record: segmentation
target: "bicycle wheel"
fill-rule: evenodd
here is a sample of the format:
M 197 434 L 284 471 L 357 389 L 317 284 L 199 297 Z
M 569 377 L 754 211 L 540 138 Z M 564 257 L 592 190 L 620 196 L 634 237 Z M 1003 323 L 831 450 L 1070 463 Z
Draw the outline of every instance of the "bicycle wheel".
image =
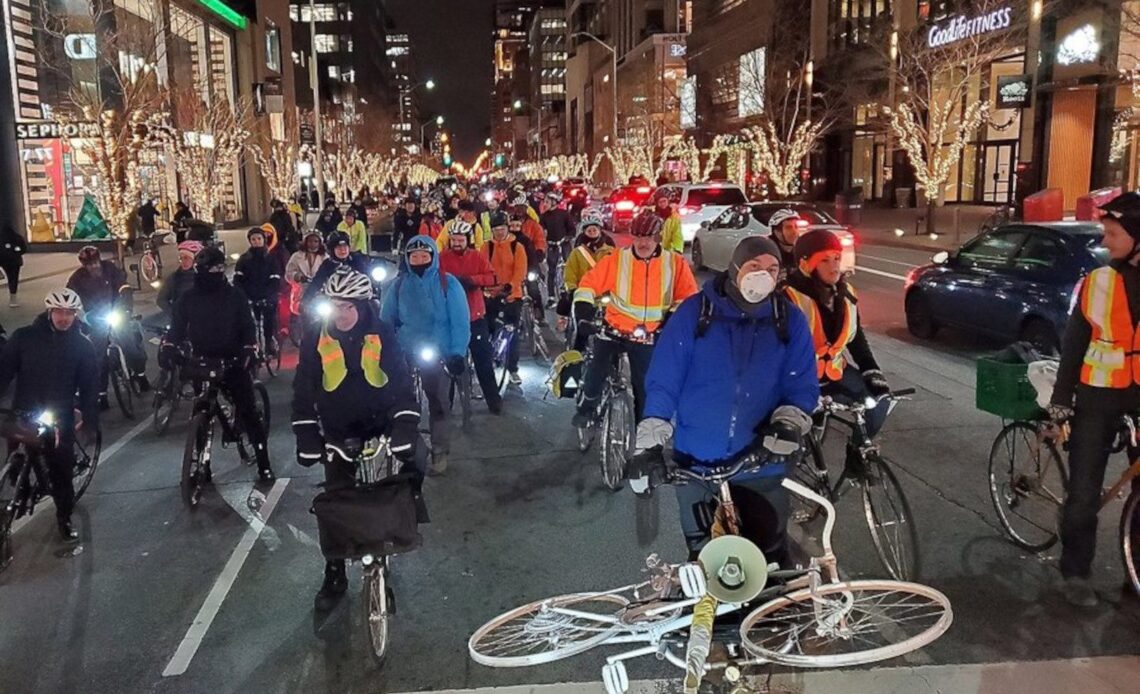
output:
M 531 603 L 507 612 L 486 623 L 471 636 L 468 645 L 470 657 L 477 663 L 491 667 L 518 667 L 548 663 L 581 653 L 603 643 L 618 630 L 617 624 L 605 620 L 617 617 L 629 604 L 624 597 L 608 594 L 580 593 L 553 597 Z M 598 615 L 599 619 L 590 619 L 591 614 Z M 575 612 L 569 615 L 559 609 Z
M 1067 477 L 1058 452 L 1052 442 L 1040 438 L 1037 426 L 1029 422 L 1017 421 L 1005 426 L 994 441 L 989 458 L 989 487 L 991 500 L 1006 535 L 1017 545 L 1030 551 L 1039 552 L 1046 550 L 1056 543 Z
M 793 479 L 829 500 L 833 500 L 827 468 L 819 441 L 813 435 L 805 437 L 809 455 L 801 456 L 792 472 Z M 805 525 L 812 522 L 822 514 L 823 508 L 817 504 L 794 494 L 790 494 L 790 521 Z
M 610 399 L 603 418 L 600 457 L 601 470 L 603 482 L 607 488 L 616 491 L 622 488 L 626 470 L 626 462 L 632 448 L 634 405 L 632 394 L 626 389 L 613 394 Z
M 210 449 L 213 437 L 213 416 L 207 412 L 201 412 L 192 417 L 186 440 L 183 457 L 180 483 L 182 500 L 193 510 L 199 503 L 204 486 L 209 480 Z
M 17 511 L 17 491 L 18 487 L 14 472 L 19 468 L 10 458 L 0 468 L 0 571 L 7 567 L 12 557 L 12 550 L 11 527 L 15 520 Z
M 472 392 L 473 388 L 471 370 L 466 370 L 459 378 L 459 393 L 462 418 L 462 427 L 465 431 L 470 428 L 472 417 Z
M 297 314 L 291 314 L 288 327 L 288 334 L 290 341 L 295 348 L 300 348 L 303 340 L 303 328 L 304 322 L 301 316 Z
M 269 397 L 265 386 L 262 382 L 254 381 L 255 402 L 258 416 L 262 422 L 267 438 L 269 432 L 271 420 L 271 413 Z
M 550 352 L 541 328 L 542 327 L 535 325 L 532 340 L 532 356 L 538 361 L 545 363 L 550 362 Z
M 948 597 L 935 589 L 919 584 L 882 580 L 868 580 L 822 585 L 813 593 L 811 588 L 798 590 L 764 604 L 747 616 L 740 628 L 741 643 L 750 653 L 774 663 L 796 667 L 817 668 L 845 667 L 887 660 L 916 650 L 933 642 L 947 630 L 953 621 L 953 612 Z
M 152 283 L 159 279 L 161 271 L 153 253 L 148 252 L 143 254 L 140 264 L 140 271 L 143 279 L 148 283 Z
M 385 569 L 381 561 L 365 570 L 363 585 L 365 617 L 368 628 L 371 655 L 378 665 L 382 665 L 385 659 L 389 641 L 390 604 Z
M 867 456 L 866 463 L 867 476 L 861 483 L 864 511 L 873 542 L 883 566 L 893 578 L 900 581 L 913 580 L 918 577 L 920 570 L 920 560 L 917 531 L 909 504 L 894 472 L 878 454 L 872 453 Z
M 1126 576 L 1136 594 L 1140 596 L 1140 491 L 1133 490 L 1127 498 L 1122 513 L 1120 525 L 1120 540 Z
M 153 426 L 156 434 L 160 436 L 165 433 L 181 400 L 180 385 L 180 376 L 176 368 L 172 370 L 163 372 L 165 380 L 155 390 L 153 409 Z
M 110 367 L 109 379 L 117 402 L 124 416 L 128 419 L 134 419 L 135 414 L 133 407 L 133 395 L 129 377 L 122 369 L 118 360 L 114 358 Z
M 494 349 L 493 362 L 498 392 L 502 393 L 509 378 L 508 362 L 513 343 L 517 336 L 514 331 L 502 326 L 496 333 L 492 342 Z
M 100 459 L 102 447 L 102 432 L 97 430 L 93 436 L 89 438 L 85 436 L 83 431 L 78 432 L 74 441 L 75 467 L 73 473 L 73 487 L 75 491 L 74 499 L 77 503 L 91 483 Z

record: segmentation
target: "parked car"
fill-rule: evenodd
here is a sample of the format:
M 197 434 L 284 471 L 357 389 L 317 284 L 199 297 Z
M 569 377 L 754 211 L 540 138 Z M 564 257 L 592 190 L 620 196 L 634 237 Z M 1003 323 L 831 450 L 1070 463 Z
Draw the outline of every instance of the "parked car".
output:
M 741 239 L 753 236 L 770 236 L 768 220 L 775 211 L 781 209 L 793 209 L 800 218 L 801 233 L 814 229 L 826 229 L 836 234 L 843 244 L 842 265 L 844 271 L 854 271 L 856 263 L 855 235 L 849 228 L 840 224 L 825 212 L 810 204 L 795 202 L 755 202 L 731 207 L 711 221 L 702 223 L 692 243 L 692 261 L 695 269 L 707 268 L 718 271 L 726 269 L 730 262 L 732 253 Z
M 653 194 L 654 199 L 663 191 L 681 216 L 682 232 L 686 244 L 692 242 L 702 222 L 711 221 L 716 218 L 729 207 L 747 203 L 747 198 L 740 186 L 727 182 L 710 182 L 708 183 L 683 183 L 667 184 L 660 187 Z
M 633 218 L 641 207 L 645 205 L 653 192 L 653 187 L 646 183 L 636 183 L 617 187 L 605 200 L 603 216 L 607 228 L 614 233 L 626 233 Z
M 906 318 L 909 331 L 919 338 L 932 338 L 941 327 L 958 328 L 1008 341 L 1027 340 L 1043 352 L 1057 352 L 1072 305 L 1074 291 L 1080 280 L 1092 270 L 1107 263 L 1107 252 L 1098 244 L 1104 231 L 1098 222 L 1056 222 L 1052 223 L 1010 223 L 980 234 L 955 251 L 935 253 L 931 263 L 911 270 L 904 285 Z

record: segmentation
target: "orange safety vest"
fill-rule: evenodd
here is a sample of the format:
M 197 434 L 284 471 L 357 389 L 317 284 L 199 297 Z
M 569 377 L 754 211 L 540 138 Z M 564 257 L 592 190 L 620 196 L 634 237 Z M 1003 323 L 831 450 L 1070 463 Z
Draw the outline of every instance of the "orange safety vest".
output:
M 841 380 L 846 364 L 845 350 L 858 331 L 857 309 L 854 301 L 844 299 L 845 309 L 842 328 L 835 342 L 829 342 L 824 329 L 821 315 L 815 299 L 788 286 L 786 290 L 788 296 L 801 310 L 806 316 L 813 339 L 817 361 L 817 376 L 820 380 L 837 381 Z M 848 290 L 854 298 L 854 289 L 848 286 Z
M 605 321 L 620 333 L 631 333 L 640 325 L 652 334 L 659 328 L 667 313 L 699 290 L 690 268 L 682 256 L 665 250 L 647 260 L 636 259 L 630 247 L 607 255 L 582 277 L 574 294 L 574 301 L 592 303 L 607 293 L 611 298 L 606 310 Z
M 1140 383 L 1140 335 L 1130 311 L 1123 276 L 1114 269 L 1106 266 L 1092 271 L 1083 283 L 1080 295 L 1080 310 L 1092 328 L 1091 336 L 1084 358 L 1080 377 L 1081 383 L 1093 387 L 1123 389 Z

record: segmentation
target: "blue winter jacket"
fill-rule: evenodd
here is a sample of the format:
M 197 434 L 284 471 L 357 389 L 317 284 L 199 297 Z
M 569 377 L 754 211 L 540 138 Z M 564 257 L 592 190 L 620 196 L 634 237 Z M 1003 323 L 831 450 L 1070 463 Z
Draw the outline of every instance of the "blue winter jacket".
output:
M 416 236 L 431 246 L 432 260 L 430 266 L 419 276 L 407 266 L 406 256 L 401 258 L 398 277 L 384 295 L 380 319 L 396 328 L 397 338 L 404 351 L 409 354 L 419 354 L 424 347 L 435 347 L 443 358 L 466 355 L 470 338 L 470 322 L 465 291 L 455 276 L 443 273 L 442 278 L 434 242 L 428 236 Z
M 674 421 L 674 450 L 703 462 L 724 461 L 743 451 L 756 437 L 758 426 L 766 421 L 777 407 L 790 404 L 809 414 L 817 407 L 819 392 L 813 343 L 804 315 L 791 303 L 784 303 L 787 326 L 787 342 L 782 342 L 776 330 L 771 299 L 745 314 L 720 289 L 725 281 L 722 275 L 705 283 L 701 292 L 684 301 L 664 327 L 657 344 L 647 376 L 644 416 Z M 702 295 L 712 304 L 712 318 L 704 335 L 697 337 Z M 784 465 L 766 466 L 749 478 L 784 474 Z

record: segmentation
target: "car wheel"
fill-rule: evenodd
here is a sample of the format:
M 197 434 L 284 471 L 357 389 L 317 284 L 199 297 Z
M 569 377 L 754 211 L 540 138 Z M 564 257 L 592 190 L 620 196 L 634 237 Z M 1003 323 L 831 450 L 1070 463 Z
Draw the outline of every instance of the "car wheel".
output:
M 703 261 L 703 254 L 700 242 L 698 239 L 693 239 L 691 250 L 692 264 L 695 271 L 704 270 L 706 267 Z
M 1060 339 L 1053 327 L 1045 320 L 1038 318 L 1030 318 L 1025 321 L 1019 334 L 1019 340 L 1030 343 L 1037 351 L 1046 356 L 1059 354 Z
M 905 308 L 907 327 L 909 332 L 916 337 L 923 339 L 930 339 L 936 334 L 938 327 L 933 318 L 928 298 L 916 291 L 912 291 L 907 297 L 905 303 Z

